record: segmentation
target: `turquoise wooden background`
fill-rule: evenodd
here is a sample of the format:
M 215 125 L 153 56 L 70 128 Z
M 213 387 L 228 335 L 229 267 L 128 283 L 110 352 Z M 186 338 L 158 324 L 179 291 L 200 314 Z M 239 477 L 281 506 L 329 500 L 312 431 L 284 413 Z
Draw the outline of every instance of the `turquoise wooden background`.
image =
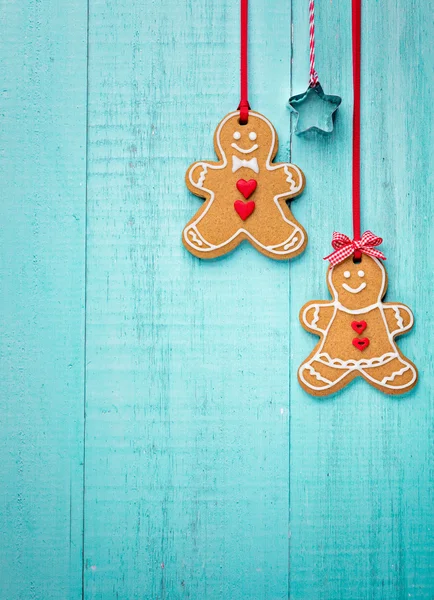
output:
M 213 158 L 212 132 L 222 116 L 236 107 L 238 96 L 239 3 L 228 0 L 88 0 L 1 0 L 1 225 L 2 265 L 1 270 L 0 597 L 5 600 L 283 600 L 432 600 L 434 596 L 433 425 L 434 412 L 432 331 L 433 241 L 433 3 L 416 0 L 365 1 L 363 31 L 363 225 L 384 236 L 390 282 L 388 298 L 408 304 L 415 312 L 417 326 L 399 344 L 420 368 L 420 385 L 404 399 L 385 397 L 360 380 L 332 399 L 316 400 L 299 389 L 295 370 L 317 340 L 298 325 L 298 309 L 309 299 L 327 297 L 324 261 L 334 228 L 350 234 L 351 58 L 350 1 L 319 2 L 317 8 L 318 68 L 325 91 L 343 96 L 333 137 L 301 139 L 290 136 L 290 115 L 285 105 L 290 92 L 301 92 L 307 84 L 307 0 L 251 0 L 251 103 L 274 122 L 280 137 L 279 159 L 291 159 L 306 172 L 307 190 L 293 205 L 294 213 L 311 235 L 307 252 L 290 264 L 273 263 L 246 245 L 218 262 L 199 262 L 181 247 L 181 230 L 201 202 L 183 186 L 184 171 L 193 160 Z

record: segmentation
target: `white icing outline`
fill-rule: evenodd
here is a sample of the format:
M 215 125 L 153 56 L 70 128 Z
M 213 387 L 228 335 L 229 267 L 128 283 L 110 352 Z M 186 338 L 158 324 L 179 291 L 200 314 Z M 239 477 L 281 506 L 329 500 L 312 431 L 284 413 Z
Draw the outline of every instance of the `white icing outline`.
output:
M 198 246 L 194 246 L 192 243 L 191 245 L 201 250 L 203 250 L 200 246 L 204 245 L 205 243 L 208 247 L 210 245 L 209 244 L 203 237 L 197 229 L 196 227 L 192 227 L 188 229 L 188 232 L 194 241 L 196 241 L 198 237 L 199 239 Z
M 351 288 L 348 284 L 344 283 L 342 285 L 343 288 L 347 291 L 353 294 L 356 294 L 365 289 L 367 285 L 366 282 L 362 282 L 359 287 L 355 288 Z
M 303 322 L 307 327 L 311 329 L 325 334 L 327 330 L 325 330 L 315 325 L 319 319 L 319 315 L 321 307 L 334 306 L 334 311 L 331 320 L 333 320 L 336 314 L 337 310 L 337 306 L 335 306 L 330 302 L 326 303 L 310 304 L 303 310 L 302 318 Z M 309 311 L 315 307 L 313 319 L 310 324 L 305 314 Z
M 358 360 L 353 359 L 345 360 L 337 358 L 332 358 L 327 352 L 323 352 L 317 355 L 316 361 L 328 366 L 340 369 L 347 369 L 350 367 L 375 367 L 382 366 L 387 363 L 396 358 L 400 358 L 398 352 L 388 352 L 377 358 L 367 359 L 362 358 Z
M 395 336 L 395 335 L 404 333 L 410 329 L 413 323 L 413 315 L 411 311 L 407 306 L 403 305 L 394 305 L 390 306 L 386 305 L 384 308 L 385 311 L 389 309 L 394 311 L 394 313 L 397 323 L 397 328 L 390 333 Z M 409 325 L 404 326 L 403 322 L 403 318 L 401 315 L 401 311 L 406 312 L 409 317 Z
M 318 321 L 319 319 L 319 307 L 317 306 L 316 308 L 315 306 L 314 317 L 312 321 L 311 326 L 315 328 L 315 329 L 319 329 L 316 327 L 314 327 Z
M 316 389 L 326 389 L 331 385 L 333 385 L 333 382 L 325 378 L 316 371 L 312 365 L 308 364 L 305 366 L 316 379 L 325 383 L 329 384 L 330 385 L 325 387 L 319 388 L 313 388 Z
M 205 165 L 203 165 L 203 169 L 202 170 L 198 181 L 198 185 L 202 185 L 206 177 L 206 175 L 208 171 L 208 167 Z
M 266 246 L 262 244 L 252 235 L 247 230 L 242 227 L 226 241 L 218 245 L 212 245 L 201 236 L 200 237 L 210 248 L 198 248 L 192 244 L 187 235 L 191 228 L 196 228 L 197 225 L 207 213 L 214 201 L 215 197 L 215 193 L 210 189 L 203 187 L 203 181 L 196 183 L 192 178 L 192 173 L 200 164 L 204 167 L 211 169 L 218 170 L 225 168 L 228 163 L 226 155 L 223 151 L 220 140 L 220 133 L 222 128 L 227 121 L 233 117 L 239 115 L 239 111 L 228 114 L 220 124 L 215 136 L 217 143 L 223 162 L 221 165 L 211 165 L 203 163 L 195 163 L 188 173 L 188 178 L 191 184 L 198 189 L 208 192 L 210 196 L 207 206 L 197 219 L 184 229 L 184 240 L 190 246 L 202 252 L 209 252 L 223 247 L 231 242 L 240 234 L 244 234 L 257 245 L 263 249 L 276 255 L 288 255 L 298 250 L 303 244 L 305 240 L 305 235 L 301 228 L 286 217 L 280 205 L 279 200 L 284 197 L 288 197 L 288 192 L 276 195 L 273 199 L 284 221 L 295 228 L 289 238 L 283 242 L 275 245 Z M 302 188 L 303 182 L 303 176 L 300 170 L 297 166 L 290 163 L 286 163 L 272 164 L 272 156 L 276 141 L 276 134 L 274 128 L 269 120 L 262 115 L 251 110 L 249 114 L 253 115 L 267 123 L 272 133 L 272 141 L 266 163 L 266 170 L 272 171 L 283 168 L 286 175 L 288 175 L 286 181 L 291 184 L 290 194 L 294 195 Z M 297 233 L 300 237 L 297 244 L 291 252 L 285 251 L 286 248 Z M 297 187 L 290 169 L 294 169 L 298 174 L 300 183 Z M 285 248 L 283 251 L 276 250 L 281 247 Z
M 305 363 L 301 365 L 298 372 L 300 380 L 310 389 L 318 391 L 326 390 L 336 386 L 340 381 L 351 373 L 356 371 L 373 383 L 392 390 L 398 390 L 410 388 L 416 380 L 417 373 L 413 365 L 405 360 L 399 352 L 394 339 L 398 333 L 403 333 L 413 326 L 414 318 L 410 309 L 403 305 L 383 304 L 382 298 L 386 283 L 386 271 L 380 260 L 374 257 L 370 258 L 381 268 L 382 278 L 378 299 L 376 303 L 360 309 L 348 309 L 341 304 L 338 299 L 338 293 L 332 281 L 333 266 L 328 270 L 328 278 L 329 286 L 332 291 L 333 298 L 332 302 L 316 303 L 311 303 L 303 310 L 301 318 L 306 327 L 319 332 L 323 334 L 319 347 L 313 356 Z M 396 352 L 388 352 L 381 356 L 369 359 L 351 360 L 344 360 L 337 358 L 332 359 L 327 352 L 322 352 L 328 333 L 339 310 L 353 315 L 364 314 L 376 308 L 380 311 L 390 344 Z M 318 379 L 327 383 L 328 381 L 316 372 L 311 363 L 318 362 L 332 368 L 336 368 L 344 370 L 343 374 L 335 380 L 322 387 L 315 387 L 305 379 L 303 372 L 307 370 Z M 371 376 L 367 369 L 385 365 L 393 359 L 397 359 L 404 365 L 400 370 L 385 377 L 380 381 Z M 315 326 L 319 319 L 320 308 L 326 306 L 335 308 L 326 330 Z M 396 377 L 401 375 L 410 369 L 412 373 L 412 379 L 404 385 L 396 386 L 389 385 Z M 390 332 L 385 313 L 389 309 L 393 310 L 397 320 L 398 328 Z M 408 326 L 403 326 L 403 320 L 400 314 L 400 310 L 405 310 L 410 319 Z M 307 320 L 306 313 L 314 308 L 314 316 L 311 323 Z
M 357 309 L 353 310 L 348 308 L 343 305 L 338 301 L 335 301 L 336 306 L 341 310 L 349 314 L 362 314 L 370 312 L 372 309 L 377 307 L 378 303 L 375 303 L 366 307 L 359 309 Z
M 400 311 L 398 306 L 396 306 L 394 311 L 396 320 L 397 320 L 398 330 L 403 328 L 403 319 L 400 314 Z
M 251 170 L 257 174 L 259 173 L 259 167 L 258 162 L 256 156 L 249 160 L 241 159 L 237 155 L 232 155 L 232 172 L 234 173 L 241 168 L 247 168 Z M 204 187 L 200 189 L 205 189 Z
M 386 384 L 387 381 L 393 381 L 397 375 L 398 376 L 399 376 L 403 374 L 409 369 L 410 365 L 406 364 L 405 364 L 403 368 L 396 372 L 394 372 L 389 378 L 388 376 L 384 377 L 382 381 L 381 382 L 382 385 Z
M 195 243 L 199 246 L 201 247 L 203 244 L 203 242 L 198 234 L 197 230 L 196 230 L 192 228 L 189 231 L 190 236 Z
M 244 154 L 249 154 L 259 148 L 258 144 L 254 144 L 251 148 L 246 150 L 239 147 L 236 143 L 232 143 L 231 146 L 232 147 L 238 151 Z

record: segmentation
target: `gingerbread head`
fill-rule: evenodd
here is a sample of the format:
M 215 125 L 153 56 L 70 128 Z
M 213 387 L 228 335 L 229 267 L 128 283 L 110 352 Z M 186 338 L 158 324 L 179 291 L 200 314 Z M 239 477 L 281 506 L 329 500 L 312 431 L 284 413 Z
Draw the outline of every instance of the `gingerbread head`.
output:
M 328 272 L 328 286 L 331 294 L 336 301 L 345 308 L 352 310 L 364 308 L 379 303 L 385 294 L 387 286 L 387 275 L 379 260 L 363 253 L 359 261 L 355 262 L 353 256 L 348 257 L 342 262 L 334 266 L 330 266 Z
M 219 158 L 232 162 L 232 167 L 236 167 L 249 161 L 252 166 L 251 169 L 256 173 L 256 167 L 252 164 L 257 162 L 258 174 L 261 165 L 265 167 L 267 160 L 271 162 L 277 151 L 277 135 L 271 123 L 258 114 L 251 112 L 247 124 L 240 124 L 239 119 L 239 114 L 235 113 L 222 121 L 217 128 L 214 137 L 214 142 Z
M 205 202 L 183 230 L 183 243 L 190 252 L 199 258 L 215 258 L 228 252 L 246 240 L 262 253 L 274 259 L 287 259 L 301 253 L 307 244 L 307 234 L 292 214 L 286 201 L 300 194 L 304 187 L 304 176 L 299 168 L 289 163 L 272 163 L 278 148 L 278 138 L 273 126 L 263 115 L 249 110 L 247 124 L 240 124 L 240 113 L 237 111 L 226 116 L 218 126 L 214 136 L 214 144 L 218 162 L 202 161 L 194 163 L 188 170 L 186 176 L 187 187 L 196 195 L 204 198 Z

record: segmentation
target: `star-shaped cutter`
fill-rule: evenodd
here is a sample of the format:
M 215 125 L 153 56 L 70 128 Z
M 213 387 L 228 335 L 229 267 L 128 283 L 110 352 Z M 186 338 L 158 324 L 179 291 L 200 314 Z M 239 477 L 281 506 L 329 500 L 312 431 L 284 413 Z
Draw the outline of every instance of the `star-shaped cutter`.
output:
M 325 95 L 321 85 L 318 83 L 314 86 L 309 86 L 306 92 L 291 97 L 288 102 L 290 109 L 297 115 L 295 127 L 295 133 L 298 135 L 303 135 L 309 132 L 314 131 L 324 134 L 330 134 L 333 130 L 334 115 L 342 101 L 341 97 L 334 95 Z

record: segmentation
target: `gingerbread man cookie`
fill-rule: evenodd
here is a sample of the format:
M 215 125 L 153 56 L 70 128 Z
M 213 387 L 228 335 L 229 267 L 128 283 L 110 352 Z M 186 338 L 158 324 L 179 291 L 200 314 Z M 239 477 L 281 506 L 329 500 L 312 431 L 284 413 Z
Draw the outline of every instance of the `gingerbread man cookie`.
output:
M 299 368 L 298 379 L 303 388 L 312 395 L 323 396 L 331 394 L 342 388 L 359 375 L 376 388 L 388 394 L 402 394 L 413 388 L 417 381 L 418 374 L 415 365 L 402 354 L 395 342 L 395 337 L 411 329 L 413 325 L 413 315 L 409 308 L 403 304 L 382 302 L 387 286 L 387 276 L 385 268 L 379 259 L 362 253 L 361 262 L 355 263 L 352 255 L 335 265 L 330 266 L 328 272 L 328 288 L 334 300 L 309 302 L 301 309 L 300 320 L 303 327 L 322 338 L 310 355 Z
M 307 233 L 294 218 L 286 201 L 300 194 L 305 186 L 304 174 L 297 166 L 287 163 L 272 163 L 278 148 L 278 137 L 272 124 L 261 114 L 249 110 L 247 124 L 241 125 L 239 121 L 240 113 L 236 111 L 226 116 L 218 126 L 214 136 L 214 147 L 219 160 L 215 162 L 196 162 L 187 170 L 186 183 L 192 194 L 205 198 L 205 202 L 183 230 L 183 243 L 190 252 L 199 258 L 215 258 L 231 251 L 243 240 L 247 240 L 262 253 L 274 259 L 288 259 L 301 253 L 307 244 Z

